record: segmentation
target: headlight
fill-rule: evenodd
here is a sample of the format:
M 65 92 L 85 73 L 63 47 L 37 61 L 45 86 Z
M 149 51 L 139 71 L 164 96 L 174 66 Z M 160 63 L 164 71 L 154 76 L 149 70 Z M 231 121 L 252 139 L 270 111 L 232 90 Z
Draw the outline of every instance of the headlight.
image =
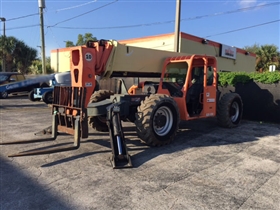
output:
M 53 86 L 53 81 L 51 80 L 49 80 L 49 86 Z

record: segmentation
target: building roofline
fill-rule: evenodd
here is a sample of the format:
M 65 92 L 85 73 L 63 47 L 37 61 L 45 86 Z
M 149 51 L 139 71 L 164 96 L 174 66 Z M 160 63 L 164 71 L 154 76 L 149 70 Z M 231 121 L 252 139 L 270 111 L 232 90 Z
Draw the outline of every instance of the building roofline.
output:
M 119 40 L 118 42 L 122 44 L 126 44 L 137 43 L 145 41 L 151 41 L 157 38 L 173 37 L 174 35 L 174 33 L 167 33 L 169 34 L 164 34 L 149 36 L 139 38 L 135 38 L 124 40 Z M 182 32 L 180 32 L 181 39 L 182 38 L 190 40 L 197 42 L 202 43 L 202 40 L 206 39 L 201 37 L 200 37 L 189 34 Z M 209 45 L 219 48 L 222 43 L 220 43 L 210 40 L 207 39 Z M 244 54 L 244 56 L 247 52 L 246 50 L 236 47 L 238 53 Z M 251 53 L 249 53 L 249 55 L 255 57 L 256 55 L 257 54 Z
M 153 40 L 157 38 L 169 37 L 173 37 L 173 33 L 167 33 L 169 34 L 164 34 L 149 36 L 147 36 L 139 38 L 135 38 L 124 40 L 118 40 L 119 43 L 123 44 L 127 44 L 139 42 Z
M 174 33 L 169 33 L 165 34 L 155 35 L 151 36 L 147 36 L 139 38 L 135 38 L 124 40 L 119 40 L 117 41 L 121 44 L 128 44 L 137 43 L 145 41 L 152 41 L 158 38 L 169 38 L 174 36 Z M 180 34 L 181 38 L 186 39 L 197 42 L 202 43 L 202 40 L 206 39 L 201 37 L 200 37 L 189 34 L 182 32 L 180 32 Z M 210 40 L 207 39 L 208 43 L 208 45 L 220 48 L 220 47 L 222 43 L 220 43 Z M 69 48 L 61 48 L 57 49 L 51 50 L 51 53 L 60 52 L 65 52 L 69 51 Z M 243 49 L 236 47 L 236 52 L 242 54 L 247 55 L 247 51 Z M 248 55 L 249 56 L 256 57 L 256 54 L 250 52 Z
M 51 53 L 60 52 L 69 52 L 71 48 L 72 47 L 67 47 L 63 48 L 59 48 L 51 50 Z

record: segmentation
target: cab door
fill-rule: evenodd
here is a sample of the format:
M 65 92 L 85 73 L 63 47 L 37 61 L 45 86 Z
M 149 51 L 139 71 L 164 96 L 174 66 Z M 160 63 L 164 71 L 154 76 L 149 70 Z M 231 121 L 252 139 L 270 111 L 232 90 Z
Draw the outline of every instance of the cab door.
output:
M 214 116 L 216 115 L 216 90 L 217 86 L 216 77 L 216 60 L 214 57 L 202 56 L 194 56 L 192 60 L 192 64 L 188 73 L 188 80 L 186 92 L 186 104 L 188 115 L 189 117 L 194 119 L 197 118 L 202 118 Z
M 217 76 L 216 59 L 212 58 L 207 58 L 206 64 L 204 67 L 204 85 L 203 98 L 201 99 L 203 103 L 203 111 L 202 113 L 203 117 L 209 117 L 216 116 L 216 112 L 217 94 Z

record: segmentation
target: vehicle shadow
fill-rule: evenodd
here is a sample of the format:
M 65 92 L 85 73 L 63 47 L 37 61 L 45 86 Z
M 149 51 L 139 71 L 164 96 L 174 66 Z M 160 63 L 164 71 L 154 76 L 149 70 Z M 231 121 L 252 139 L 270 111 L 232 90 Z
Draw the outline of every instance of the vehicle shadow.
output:
M 89 134 L 89 137 L 94 136 L 106 136 L 106 138 L 98 139 L 83 139 L 81 142 L 81 147 L 84 145 L 89 143 L 92 144 L 92 143 L 109 149 L 104 150 L 91 152 L 87 152 L 73 156 L 62 159 L 45 164 L 40 167 L 49 167 L 60 164 L 78 159 L 83 158 L 97 154 L 103 153 L 107 153 L 111 155 L 111 147 L 109 133 L 107 132 L 95 132 L 97 133 L 93 133 Z M 123 129 L 125 133 L 126 136 L 137 136 L 136 132 L 134 127 L 124 127 Z M 62 143 L 60 144 L 52 145 L 35 149 L 33 150 L 28 150 L 31 151 L 37 150 L 38 151 L 46 149 L 55 148 L 53 147 L 57 148 L 60 146 L 65 145 L 69 145 L 72 143 Z M 132 141 L 126 138 L 126 140 L 134 143 L 138 141 Z M 139 144 L 136 143 L 135 145 L 140 146 L 142 143 L 141 144 L 139 140 Z M 132 130 L 133 131 L 135 132 L 133 134 Z
M 184 150 L 200 147 L 217 147 L 225 145 L 241 144 L 247 142 L 258 141 L 260 137 L 275 135 L 280 133 L 280 126 L 277 133 L 273 133 L 266 128 L 261 125 L 257 123 L 244 121 L 238 128 L 231 129 L 223 128 L 218 127 L 215 120 L 211 119 L 207 119 L 205 120 L 200 120 L 182 123 L 179 131 L 175 141 L 168 145 L 161 147 L 150 147 L 132 156 L 133 166 L 137 168 L 142 165 L 146 162 L 161 155 L 166 154 L 170 154 Z M 249 133 L 246 134 L 246 129 L 251 129 Z M 248 126 L 249 122 L 253 124 Z M 244 130 L 245 131 L 243 136 L 242 134 Z
M 3 109 L 19 108 L 48 108 L 48 105 L 42 102 L 38 103 L 30 104 L 21 104 L 5 105 L 0 105 L 0 108 Z
M 272 133 L 263 125 L 253 122 L 249 122 L 243 121 L 239 127 L 232 129 L 221 128 L 217 126 L 216 119 L 203 119 L 201 120 L 192 121 L 181 123 L 179 131 L 174 142 L 168 145 L 160 147 L 150 147 L 141 142 L 139 138 L 135 137 L 136 133 L 134 127 L 125 127 L 124 132 L 129 153 L 132 154 L 131 157 L 133 165 L 136 168 L 142 165 L 148 161 L 164 154 L 172 154 L 183 150 L 200 147 L 207 147 L 237 144 L 256 141 L 261 137 L 269 135 L 275 135 L 280 133 L 280 129 L 276 133 Z M 81 141 L 81 146 L 89 143 L 104 147 L 107 149 L 91 152 L 87 152 L 62 159 L 46 164 L 42 165 L 42 167 L 48 167 L 85 157 L 95 155 L 101 153 L 107 153 L 111 156 L 111 147 L 108 133 L 102 133 L 107 138 L 97 139 L 90 139 Z M 245 133 L 248 129 L 252 133 L 248 134 Z M 238 134 L 235 138 L 232 133 Z M 96 134 L 100 136 L 100 133 Z
M 7 160 L 0 156 L 1 185 L 0 196 L 1 204 L 0 209 L 53 209 L 54 207 L 58 209 L 65 210 L 73 208 L 73 207 L 63 199 L 58 196 L 54 195 L 50 190 L 46 190 L 46 186 L 40 185 L 38 181 L 36 181 L 23 172 L 23 170 L 11 163 Z
M 9 94 L 8 98 L 4 99 L 1 98 L 1 100 L 9 100 L 9 98 L 14 99 L 26 99 L 28 97 L 28 93 L 21 93 L 17 94 Z
M 47 108 L 48 106 L 47 104 L 42 101 L 30 101 L 26 95 L 17 95 L 13 96 L 9 96 L 9 97 L 5 99 L 1 99 L 0 97 L 0 109 L 6 110 L 4 109 L 19 108 L 30 108 L 28 107 L 37 108 Z M 9 101 L 13 101 L 12 103 Z

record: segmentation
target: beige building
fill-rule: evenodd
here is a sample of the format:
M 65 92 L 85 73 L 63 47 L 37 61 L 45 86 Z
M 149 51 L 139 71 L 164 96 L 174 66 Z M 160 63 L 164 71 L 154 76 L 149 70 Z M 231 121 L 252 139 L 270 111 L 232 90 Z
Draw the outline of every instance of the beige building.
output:
M 249 53 L 242 49 L 219 43 L 209 40 L 181 32 L 180 35 L 179 48 L 181 52 L 188 54 L 194 54 L 211 55 L 216 57 L 218 62 L 218 71 L 247 72 L 251 72 L 255 71 L 256 55 L 251 53 Z M 166 34 L 133 39 L 118 41 L 122 44 L 133 46 L 162 50 L 170 51 L 174 51 L 174 34 L 173 33 L 169 34 Z M 51 50 L 51 67 L 57 72 L 64 72 L 70 70 L 70 53 L 69 48 L 62 48 L 62 49 Z
M 181 32 L 180 34 L 179 47 L 180 52 L 190 54 L 211 55 L 217 57 L 218 69 L 219 71 L 248 72 L 255 72 L 256 55 L 252 53 L 249 53 L 242 49 L 219 43 L 209 40 Z M 174 51 L 174 35 L 172 32 L 171 34 L 167 34 L 126 40 L 119 41 L 120 43 L 128 45 L 146 48 L 156 49 L 161 50 Z
M 51 58 L 51 68 L 54 69 L 55 72 L 65 72 L 70 70 L 70 48 L 59 48 L 61 49 L 56 49 L 51 51 L 50 60 Z

